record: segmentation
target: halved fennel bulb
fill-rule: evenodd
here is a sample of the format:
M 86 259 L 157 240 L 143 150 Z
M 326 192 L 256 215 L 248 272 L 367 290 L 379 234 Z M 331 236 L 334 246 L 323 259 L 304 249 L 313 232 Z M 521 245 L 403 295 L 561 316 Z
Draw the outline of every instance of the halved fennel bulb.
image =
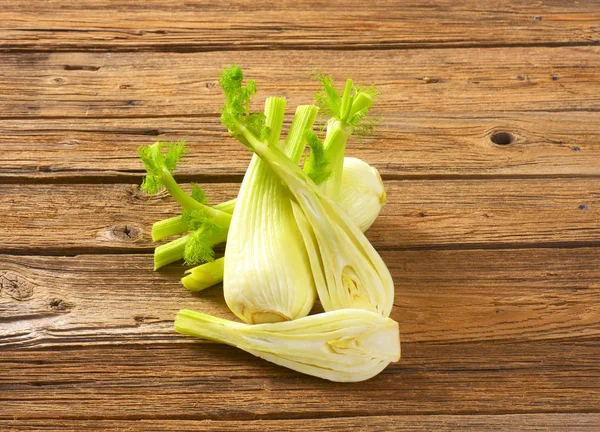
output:
M 366 380 L 378 374 L 390 363 L 399 361 L 401 353 L 398 325 L 395 321 L 370 311 L 351 309 L 343 309 L 304 317 L 293 321 L 252 325 L 234 322 L 190 310 L 180 310 L 175 321 L 175 328 L 177 332 L 235 346 L 254 355 L 279 365 L 310 375 L 337 382 L 354 382 Z

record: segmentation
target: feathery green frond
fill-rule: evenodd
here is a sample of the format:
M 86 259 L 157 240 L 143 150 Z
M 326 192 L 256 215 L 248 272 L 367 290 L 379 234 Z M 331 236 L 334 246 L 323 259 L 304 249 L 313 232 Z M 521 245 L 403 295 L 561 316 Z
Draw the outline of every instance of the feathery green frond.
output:
M 168 149 L 164 157 L 164 164 L 167 170 L 171 172 L 175 170 L 178 162 L 187 154 L 187 149 L 185 146 L 185 140 L 183 139 L 175 143 L 159 142 L 158 141 L 159 147 Z
M 189 230 L 195 230 L 199 229 L 202 225 L 210 219 L 203 210 L 197 209 L 189 211 L 183 211 L 182 216 L 183 220 L 187 223 Z
M 214 244 L 214 235 L 223 231 L 223 228 L 217 224 L 213 223 L 210 219 L 196 215 L 193 224 L 198 224 L 196 230 L 191 233 L 188 241 L 185 246 L 184 255 L 184 260 L 186 265 L 195 265 L 201 262 L 212 262 L 215 258 L 215 253 L 213 248 Z
M 345 84 L 342 96 L 334 86 L 332 77 L 319 73 L 314 76 L 322 84 L 322 89 L 315 94 L 315 103 L 320 109 L 320 113 L 333 118 L 329 121 L 338 120 L 354 129 L 358 129 L 362 134 L 373 129 L 377 122 L 367 116 L 370 107 L 379 94 L 373 85 L 364 87 L 354 85 L 352 80 L 348 79 Z
M 161 158 L 159 143 L 157 142 L 151 145 L 143 145 L 138 147 L 137 152 L 148 174 L 153 175 L 159 175 L 163 168 L 163 164 Z
M 319 73 L 314 76 L 321 83 L 323 88 L 320 92 L 316 93 L 314 98 L 316 106 L 319 108 L 321 115 L 332 117 L 338 117 L 340 114 L 340 109 L 341 99 L 339 94 L 333 84 L 333 80 L 331 76 L 329 76 Z
M 202 204 L 207 205 L 208 203 L 205 192 L 197 183 L 192 183 L 192 194 L 191 194 L 193 199 Z
M 365 114 L 364 116 L 357 120 L 357 124 L 354 128 L 353 133 L 360 141 L 367 137 L 372 136 L 374 132 L 380 124 L 380 119 L 381 118 Z
M 142 183 L 140 187 L 141 190 L 151 195 L 157 194 L 163 187 L 163 185 L 159 177 L 155 176 L 151 174 L 147 174 L 144 178 Z
M 244 74 L 239 66 L 234 65 L 229 68 L 224 69 L 221 74 L 220 85 L 225 95 L 226 102 L 222 110 L 221 121 L 235 137 L 242 140 L 245 145 L 251 145 L 240 134 L 238 129 L 240 123 L 258 137 L 264 134 L 264 113 L 252 113 L 250 110 L 250 102 L 252 97 L 256 92 L 256 85 L 254 81 L 248 80 L 244 86 L 243 83 Z
M 186 265 L 195 265 L 201 262 L 209 262 L 214 261 L 215 252 L 214 251 L 213 246 L 201 229 L 190 234 L 189 239 L 185 246 L 184 259 Z
M 143 163 L 148 174 L 145 177 L 141 186 L 142 190 L 150 194 L 157 194 L 164 186 L 162 175 L 166 172 L 170 173 L 176 169 L 177 164 L 186 153 L 185 140 L 180 140 L 179 142 L 173 143 L 158 141 L 151 145 L 147 146 L 140 146 L 137 150 L 139 156 Z

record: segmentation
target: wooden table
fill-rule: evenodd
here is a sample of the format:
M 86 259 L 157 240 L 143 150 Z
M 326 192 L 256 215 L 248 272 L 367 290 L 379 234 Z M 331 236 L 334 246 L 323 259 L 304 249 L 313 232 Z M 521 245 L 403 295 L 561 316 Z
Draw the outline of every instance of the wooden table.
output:
M 166 430 L 171 431 L 277 430 L 331 431 L 454 430 L 600 430 L 600 2 L 591 0 L 530 2 L 432 1 L 256 2 L 143 1 L 3 1 L 0 10 L 0 215 L 0 431 Z M 181 182 L 199 181 L 215 201 L 235 196 L 251 154 L 230 138 L 218 120 L 223 97 L 216 82 L 220 68 L 236 61 L 259 86 L 258 100 L 274 94 L 287 96 L 289 107 L 310 102 L 318 84 L 309 76 L 314 66 L 341 79 L 375 84 L 383 95 L 374 109 L 383 121 L 374 138 L 350 142 L 347 154 L 362 158 L 381 170 L 390 202 L 367 235 L 389 266 L 397 285 L 393 318 L 399 322 L 403 343 L 403 359 L 367 383 L 333 384 L 280 368 L 229 347 L 195 341 L 175 334 L 171 323 L 179 308 L 191 308 L 230 318 L 219 287 L 194 296 L 180 286 L 181 264 L 153 273 L 150 224 L 178 210 L 166 193 L 150 199 L 137 190 L 144 172 L 134 149 L 157 139 L 187 138 L 191 152 L 177 173 Z

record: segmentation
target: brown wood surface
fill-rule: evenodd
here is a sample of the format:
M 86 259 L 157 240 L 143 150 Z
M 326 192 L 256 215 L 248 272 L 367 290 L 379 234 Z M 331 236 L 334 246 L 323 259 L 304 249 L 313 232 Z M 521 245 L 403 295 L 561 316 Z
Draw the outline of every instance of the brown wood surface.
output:
M 78 419 L 88 417 L 111 419 L 148 418 L 186 418 L 222 420 L 280 419 L 412 414 L 479 414 L 595 411 L 597 407 L 597 384 L 594 380 L 600 372 L 598 338 L 591 340 L 536 341 L 503 343 L 481 342 L 449 344 L 421 343 L 406 343 L 401 363 L 391 365 L 373 380 L 350 384 L 333 383 L 300 374 L 257 359 L 242 351 L 202 342 L 166 348 L 157 343 L 140 346 L 120 345 L 100 348 L 5 351 L 0 361 L 1 367 L 12 372 L 3 378 L 3 418 L 65 418 Z
M 361 84 L 375 84 L 382 94 L 380 102 L 373 110 L 386 118 L 391 114 L 393 119 L 403 113 L 492 112 L 503 111 L 600 111 L 600 97 L 595 86 L 589 84 L 600 80 L 600 45 L 578 47 L 536 48 L 532 47 L 472 49 L 359 50 L 289 51 L 199 52 L 187 53 L 93 52 L 11 53 L 3 54 L 0 75 L 3 91 L 0 96 L 3 109 L 0 118 L 75 117 L 104 117 L 217 116 L 223 103 L 222 94 L 217 82 L 220 69 L 235 62 L 244 68 L 247 76 L 257 80 L 257 102 L 273 94 L 286 96 L 290 107 L 311 102 L 319 83 L 311 77 L 315 69 L 331 72 L 332 76 L 341 82 L 350 75 Z
M 37 431 L 50 432 L 74 432 L 104 430 L 118 430 L 156 432 L 193 432 L 197 431 L 220 432 L 238 431 L 241 427 L 250 432 L 276 431 L 285 432 L 304 430 L 308 427 L 311 431 L 322 432 L 331 431 L 388 432 L 392 429 L 413 432 L 425 430 L 440 432 L 453 432 L 457 430 L 473 430 L 485 432 L 515 430 L 537 432 L 541 430 L 572 431 L 596 431 L 600 418 L 599 414 L 555 414 L 551 416 L 544 414 L 474 415 L 400 415 L 378 416 L 348 417 L 320 419 L 272 420 L 245 420 L 241 421 L 197 420 L 61 420 L 50 423 L 46 420 L 33 420 L 24 425 L 22 421 L 0 421 L 0 427 L 7 432 L 17 432 L 28 431 L 35 427 Z
M 459 2 L 427 0 L 414 1 L 388 0 L 366 4 L 358 0 L 349 0 L 342 3 L 314 0 L 302 2 L 289 0 L 250 2 L 242 1 L 209 3 L 199 1 L 153 0 L 140 3 L 133 0 L 122 0 L 103 3 L 92 0 L 49 2 L 32 9 L 31 3 L 23 0 L 7 0 L 0 14 L 2 49 L 32 49 L 36 50 L 87 49 L 153 50 L 162 49 L 237 50 L 275 48 L 363 48 L 382 49 L 393 47 L 477 46 L 539 44 L 592 44 L 600 38 L 597 24 L 600 16 L 596 1 L 584 0 L 565 3 L 559 0 L 529 3 L 506 0 L 495 2 L 493 8 L 484 2 L 469 0 Z
M 596 178 L 553 178 L 550 188 L 547 178 L 537 179 L 448 180 L 437 182 L 429 180 L 391 180 L 386 182 L 388 202 L 367 236 L 377 248 L 491 247 L 539 245 L 544 243 L 559 245 L 596 245 L 600 236 L 598 221 L 600 214 L 600 181 Z M 3 222 L 11 234 L 0 247 L 3 252 L 25 251 L 29 253 L 54 251 L 69 254 L 103 251 L 151 250 L 155 246 L 150 239 L 150 228 L 154 221 L 178 214 L 179 208 L 166 192 L 151 198 L 141 192 L 136 184 L 66 184 L 62 185 L 8 184 L 0 187 L 0 205 L 7 210 Z M 234 198 L 239 190 L 238 183 L 203 184 L 209 198 L 216 202 Z
M 397 287 L 392 317 L 399 322 L 404 343 L 423 342 L 448 343 L 482 341 L 511 341 L 591 337 L 600 335 L 600 293 L 597 288 L 600 277 L 600 258 L 596 248 L 538 248 L 532 249 L 382 251 L 382 257 L 389 267 Z M 0 322 L 13 322 L 16 316 L 23 325 L 3 328 L 0 333 L 3 346 L 45 348 L 113 343 L 179 343 L 190 339 L 173 336 L 172 319 L 180 308 L 190 308 L 233 319 L 233 314 L 226 309 L 220 286 L 192 295 L 176 282 L 182 271 L 181 264 L 173 264 L 157 272 L 152 272 L 152 255 L 104 255 L 88 254 L 73 257 L 1 255 L 0 278 L 0 315 L 7 317 Z
M 595 176 L 600 174 L 600 130 L 597 126 L 599 112 L 497 112 L 475 113 L 467 117 L 462 113 L 390 113 L 386 114 L 376 135 L 361 141 L 351 138 L 346 154 L 366 160 L 377 168 L 385 179 L 446 177 L 458 178 L 471 177 Z M 240 181 L 251 156 L 237 141 L 233 141 L 213 117 L 197 117 L 125 118 L 67 120 L 63 119 L 10 119 L 0 120 L 0 144 L 6 153 L 0 161 L 0 178 L 12 182 L 46 180 L 57 182 L 84 182 L 91 177 L 112 182 L 128 179 L 139 183 L 144 170 L 136 155 L 137 147 L 159 140 L 177 140 L 185 136 L 189 145 L 189 153 L 176 171 L 178 178 L 205 181 Z M 501 130 L 515 136 L 515 142 L 508 146 L 494 144 L 490 137 Z
M 41 2 L 6 0 L 0 10 L 0 214 L 0 431 L 176 430 L 473 431 L 596 431 L 600 422 L 600 108 L 600 3 L 596 0 L 525 2 L 506 0 L 495 2 L 432 0 L 364 2 L 238 1 L 226 4 L 194 1 L 81 1 Z M 326 382 L 275 366 L 232 348 L 186 338 L 172 331 L 172 320 L 179 308 L 192 308 L 230 318 L 219 286 L 193 296 L 178 284 L 183 270 L 179 262 L 153 273 L 149 232 L 152 221 L 175 214 L 177 207 L 164 193 L 150 199 L 136 188 L 143 174 L 134 149 L 157 140 L 188 138 L 190 153 L 176 174 L 182 182 L 200 181 L 214 202 L 234 197 L 251 154 L 229 137 L 217 119 L 223 99 L 216 82 L 220 68 L 236 61 L 258 85 L 257 103 L 273 93 L 288 97 L 288 125 L 294 105 L 310 102 L 318 85 L 309 77 L 315 67 L 342 79 L 376 84 L 382 95 L 374 109 L 382 121 L 372 138 L 350 141 L 347 154 L 363 158 L 381 170 L 388 192 L 388 204 L 367 235 L 390 267 L 397 289 L 392 317 L 400 323 L 404 358 L 370 381 L 347 385 Z M 491 137 L 499 131 L 512 135 L 511 144 L 495 145 Z

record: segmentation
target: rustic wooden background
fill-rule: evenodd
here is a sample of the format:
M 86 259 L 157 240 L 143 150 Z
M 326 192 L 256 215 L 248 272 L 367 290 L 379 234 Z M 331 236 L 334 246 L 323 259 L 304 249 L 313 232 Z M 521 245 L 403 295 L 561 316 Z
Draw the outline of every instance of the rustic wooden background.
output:
M 0 431 L 173 430 L 310 430 L 315 431 L 370 430 L 600 430 L 600 4 L 599 0 L 518 2 L 447 1 L 238 1 L 225 5 L 196 1 L 45 1 L 3 0 L 0 11 L 0 373 Z M 137 190 L 143 174 L 134 149 L 157 139 L 187 138 L 192 152 L 178 172 L 181 181 L 200 181 L 215 200 L 234 197 L 250 155 L 226 134 L 217 117 L 222 100 L 216 81 L 220 68 L 234 61 L 259 83 L 259 99 L 274 93 L 286 95 L 290 107 L 309 102 L 318 85 L 308 77 L 314 66 L 338 78 L 376 84 L 383 94 L 375 110 L 385 120 L 374 138 L 349 144 L 348 154 L 366 159 L 382 172 L 390 202 L 368 235 L 391 269 L 397 287 L 393 318 L 399 322 L 403 341 L 403 359 L 369 382 L 353 384 L 333 384 L 280 368 L 228 347 L 194 341 L 174 334 L 171 320 L 183 306 L 228 317 L 219 288 L 191 296 L 178 283 L 182 270 L 180 263 L 153 273 L 150 223 L 177 211 L 165 194 L 149 199 Z

